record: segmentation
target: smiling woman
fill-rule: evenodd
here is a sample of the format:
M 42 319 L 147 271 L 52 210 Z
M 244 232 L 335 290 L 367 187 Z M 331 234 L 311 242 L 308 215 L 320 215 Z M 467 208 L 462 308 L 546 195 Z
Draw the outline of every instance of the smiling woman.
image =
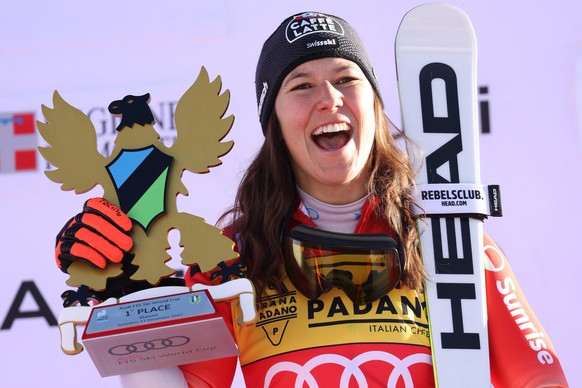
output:
M 376 79 L 364 46 L 346 20 L 313 11 L 287 17 L 263 45 L 256 72 L 257 103 L 265 141 L 246 173 L 239 187 L 234 207 L 224 216 L 229 222 L 224 232 L 235 240 L 241 257 L 221 266 L 229 268 L 244 268 L 244 276 L 252 280 L 257 291 L 260 319 L 252 328 L 235 325 L 239 313 L 231 308 L 228 316 L 241 353 L 240 362 L 247 386 L 372 386 L 434 386 L 429 327 L 423 290 L 424 272 L 418 245 L 419 237 L 411 210 L 413 175 L 408 157 L 396 144 L 394 133 L 407 142 L 407 138 L 387 119 Z M 492 363 L 491 376 L 496 386 L 510 386 L 515 376 L 554 386 L 564 386 L 563 374 L 558 362 L 555 369 L 546 372 L 528 358 L 529 345 L 518 335 L 515 355 L 505 363 Z M 511 316 L 492 309 L 500 332 L 492 332 L 492 354 L 504 353 L 506 340 L 502 333 L 516 323 Z M 184 373 L 215 383 L 219 362 L 181 367 Z M 224 271 L 218 269 L 210 274 L 189 271 L 186 281 L 207 283 Z M 410 301 L 400 309 L 394 307 L 406 300 Z M 328 313 L 321 313 L 325 305 Z
M 232 213 L 235 220 L 233 227 L 244 236 L 245 246 L 254 264 L 249 266 L 248 275 L 261 293 L 270 286 L 282 291 L 284 275 L 279 272 L 285 260 L 281 247 L 281 239 L 288 234 L 288 227 L 298 223 L 295 212 L 301 210 L 306 202 L 320 203 L 319 213 L 325 217 L 316 220 L 316 224 L 334 225 L 334 231 L 353 233 L 362 214 L 369 205 L 372 216 L 378 215 L 386 225 L 381 231 L 398 237 L 407 257 L 403 280 L 410 288 L 420 290 L 424 272 L 420 259 L 416 226 L 410 210 L 412 199 L 409 189 L 413 182 L 413 174 L 406 154 L 396 145 L 392 133 L 398 131 L 385 116 L 379 86 L 365 48 L 357 33 L 345 20 L 326 14 L 307 12 L 285 20 L 264 44 L 257 66 L 256 87 L 260 121 L 266 139 L 241 183 Z M 333 211 L 341 214 L 357 202 L 358 209 L 347 223 L 326 220 L 328 206 L 335 206 Z M 294 33 L 296 25 L 333 25 L 334 29 L 315 29 L 298 35 Z M 314 45 L 309 43 L 333 40 L 331 44 Z

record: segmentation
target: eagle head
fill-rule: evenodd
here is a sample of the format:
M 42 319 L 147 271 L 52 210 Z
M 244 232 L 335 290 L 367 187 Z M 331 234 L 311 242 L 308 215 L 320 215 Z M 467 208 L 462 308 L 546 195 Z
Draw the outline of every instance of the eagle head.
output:
M 109 112 L 114 116 L 121 116 L 121 121 L 115 130 L 120 131 L 125 127 L 132 127 L 135 123 L 143 126 L 147 124 L 153 125 L 155 121 L 153 114 L 148 104 L 150 100 L 150 94 L 148 93 L 141 96 L 126 95 L 122 100 L 113 101 L 108 108 Z

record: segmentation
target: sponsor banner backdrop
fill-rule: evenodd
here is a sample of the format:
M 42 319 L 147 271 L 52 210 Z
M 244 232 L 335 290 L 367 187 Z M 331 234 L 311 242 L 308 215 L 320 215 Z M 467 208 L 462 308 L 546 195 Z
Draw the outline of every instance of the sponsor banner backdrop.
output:
M 263 138 L 258 121 L 254 83 L 255 66 L 263 42 L 286 15 L 308 11 L 328 12 L 346 18 L 359 31 L 368 48 L 381 87 L 388 115 L 399 126 L 400 118 L 394 63 L 394 38 L 402 16 L 421 1 L 313 1 L 299 0 L 282 4 L 261 0 L 248 4 L 231 0 L 201 2 L 134 0 L 119 2 L 106 0 L 93 4 L 60 0 L 42 3 L 25 0 L 3 4 L 4 17 L 0 30 L 0 84 L 0 260 L 3 276 L 0 285 L 0 343 L 4 345 L 3 385 L 18 387 L 45 385 L 64 387 L 89 386 L 118 387 L 118 377 L 101 378 L 86 353 L 71 357 L 61 353 L 56 322 L 67 277 L 56 268 L 53 252 L 56 234 L 69 218 L 78 212 L 87 198 L 101 195 L 100 187 L 81 195 L 63 191 L 42 173 L 48 166 L 35 147 L 44 144 L 33 123 L 43 119 L 41 104 L 53 108 L 52 96 L 55 89 L 69 103 L 90 117 L 97 133 L 97 149 L 105 155 L 112 150 L 117 123 L 106 110 L 109 103 L 129 95 L 151 94 L 151 106 L 162 141 L 170 145 L 175 137 L 173 114 L 176 103 L 205 65 L 211 79 L 221 75 L 223 88 L 231 91 L 231 103 L 226 113 L 235 115 L 235 123 L 226 140 L 235 140 L 234 148 L 210 174 L 184 174 L 183 181 L 191 195 L 177 197 L 179 210 L 197 214 L 212 224 L 232 202 L 238 182 Z M 475 26 L 479 48 L 479 66 L 482 184 L 500 184 L 505 217 L 486 220 L 484 228 L 504 251 L 534 311 L 550 335 L 572 386 L 582 386 L 582 371 L 576 367 L 580 341 L 573 340 L 567 325 L 582 318 L 572 301 L 582 268 L 577 221 L 582 217 L 580 207 L 565 200 L 582 191 L 582 177 L 577 171 L 582 164 L 581 128 L 582 31 L 578 21 L 582 6 L 575 1 L 512 3 L 496 0 L 485 3 L 462 0 L 452 2 L 468 12 Z M 178 236 L 172 235 L 173 250 Z M 244 384 L 238 375 L 236 385 Z

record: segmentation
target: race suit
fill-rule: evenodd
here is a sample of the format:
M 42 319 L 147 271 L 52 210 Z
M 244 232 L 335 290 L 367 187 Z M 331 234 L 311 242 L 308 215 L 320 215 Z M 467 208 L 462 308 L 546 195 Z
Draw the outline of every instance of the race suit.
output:
M 258 321 L 249 327 L 236 324 L 239 313 L 237 302 L 222 303 L 217 307 L 223 315 L 240 350 L 240 364 L 247 387 L 435 387 L 426 306 L 424 294 L 403 286 L 397 287 L 375 302 L 365 305 L 356 305 L 339 289 L 333 289 L 314 300 L 310 300 L 297 291 L 291 282 L 285 279 L 286 292 L 280 294 L 272 291 L 257 299 Z M 529 307 L 501 251 L 486 235 L 484 249 L 488 258 L 486 275 L 489 327 L 490 354 L 492 383 L 496 387 L 568 387 L 559 361 L 547 335 Z M 180 366 L 187 379 L 192 374 L 216 387 L 230 387 L 235 371 L 236 357 Z M 222 264 L 206 274 L 191 267 L 186 277 L 187 286 L 198 282 L 214 284 L 245 276 L 246 258 L 238 258 Z M 391 233 L 388 225 L 374 213 L 374 201 L 366 201 L 355 233 Z M 302 212 L 297 210 L 290 221 L 291 226 L 299 224 L 316 225 Z

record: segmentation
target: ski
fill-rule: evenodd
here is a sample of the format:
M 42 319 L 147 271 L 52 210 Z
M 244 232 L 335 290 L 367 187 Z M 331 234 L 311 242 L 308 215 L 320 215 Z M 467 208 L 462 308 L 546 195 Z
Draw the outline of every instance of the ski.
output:
M 482 219 L 491 211 L 488 207 L 488 190 L 480 184 L 478 133 L 476 66 L 476 38 L 470 19 L 463 11 L 451 4 L 431 3 L 414 8 L 404 16 L 397 34 L 395 48 L 398 84 L 404 132 L 420 150 L 408 150 L 417 171 L 416 188 L 421 215 L 418 222 L 423 260 L 427 272 L 426 293 L 435 380 L 438 387 L 491 387 L 490 376 L 486 300 L 484 273 Z

